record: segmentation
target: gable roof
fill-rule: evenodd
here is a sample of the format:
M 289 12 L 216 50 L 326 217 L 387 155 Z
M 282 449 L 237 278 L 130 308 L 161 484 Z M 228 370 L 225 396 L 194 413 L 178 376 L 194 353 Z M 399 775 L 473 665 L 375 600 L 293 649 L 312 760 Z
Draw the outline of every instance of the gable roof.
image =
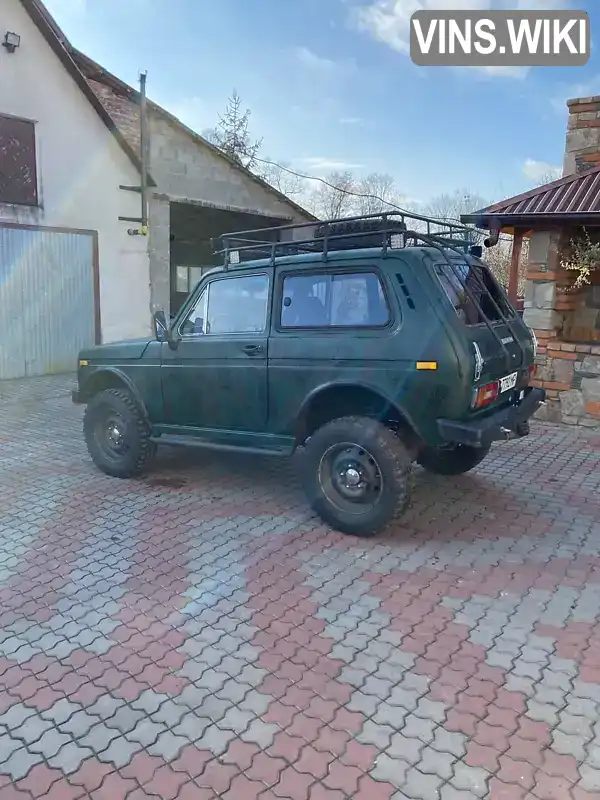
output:
M 600 165 L 575 174 L 566 176 L 469 214 L 461 215 L 461 221 L 465 223 L 473 223 L 481 227 L 488 227 L 492 224 L 533 224 L 537 221 L 573 221 L 588 220 L 592 217 L 597 217 L 596 221 L 600 226 Z
M 119 129 L 110 115 L 94 93 L 75 63 L 70 52 L 70 46 L 66 37 L 41 0 L 20 0 L 22 6 L 71 77 L 85 96 L 101 119 L 140 174 L 142 169 L 141 161 L 138 155 L 130 145 Z M 154 185 L 152 179 L 148 176 L 150 184 Z
M 101 102 L 105 104 L 107 111 L 111 115 L 132 148 L 139 148 L 139 138 L 132 131 L 137 130 L 135 121 L 138 113 L 139 92 L 103 67 L 88 56 L 70 45 L 68 45 L 71 56 L 77 67 Z M 148 98 L 147 105 L 152 111 L 183 132 L 200 146 L 210 150 L 213 155 L 228 162 L 228 164 L 284 203 L 308 220 L 316 222 L 317 218 L 293 200 L 245 167 L 202 136 L 187 126 L 163 107 Z M 119 96 L 128 102 L 128 108 L 124 103 L 115 108 L 100 86 L 105 86 L 111 89 Z

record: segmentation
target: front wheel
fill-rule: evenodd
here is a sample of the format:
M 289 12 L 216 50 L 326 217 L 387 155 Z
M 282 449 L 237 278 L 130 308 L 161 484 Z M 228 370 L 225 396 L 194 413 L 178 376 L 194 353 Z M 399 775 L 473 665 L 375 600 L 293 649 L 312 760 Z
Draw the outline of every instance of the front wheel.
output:
M 402 514 L 410 502 L 412 469 L 411 459 L 404 445 L 394 432 L 376 420 L 360 417 L 344 417 L 329 422 L 315 432 L 303 447 L 301 473 L 303 485 L 312 507 L 327 524 L 341 532 L 363 537 L 375 535 Z
M 150 427 L 137 403 L 128 391 L 116 389 L 107 389 L 94 396 L 86 407 L 83 424 L 85 439 L 88 451 L 95 465 L 105 473 L 114 477 L 127 478 L 140 475 L 154 456 L 157 447 L 150 441 Z
M 452 447 L 436 448 L 425 448 L 418 457 L 418 463 L 426 470 L 439 475 L 454 476 L 463 474 L 471 470 L 481 463 L 490 451 L 490 445 L 479 447 L 459 444 Z

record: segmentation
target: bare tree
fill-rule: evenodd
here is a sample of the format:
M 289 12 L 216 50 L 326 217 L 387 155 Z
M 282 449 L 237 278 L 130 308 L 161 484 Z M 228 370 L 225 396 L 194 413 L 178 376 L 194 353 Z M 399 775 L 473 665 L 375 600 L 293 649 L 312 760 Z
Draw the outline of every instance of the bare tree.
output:
M 262 145 L 262 140 L 253 140 L 249 132 L 249 120 L 251 113 L 250 108 L 242 112 L 241 100 L 235 88 L 229 100 L 224 114 L 219 116 L 219 121 L 216 127 L 208 133 L 207 138 L 215 144 L 228 155 L 248 169 L 252 168 L 256 162 L 256 158 Z
M 303 195 L 306 190 L 306 180 L 290 171 L 288 163 L 284 162 L 278 164 L 267 158 L 260 161 L 254 169 L 255 174 L 264 180 L 276 189 L 287 196 L 292 197 Z
M 344 172 L 331 172 L 325 179 L 328 183 L 319 183 L 306 198 L 306 205 L 314 214 L 322 219 L 336 219 L 353 215 L 355 207 L 356 180 L 350 171 Z
M 358 182 L 356 191 L 360 195 L 356 199 L 355 204 L 357 214 L 375 214 L 384 211 L 393 211 L 395 206 L 402 206 L 402 199 L 398 194 L 394 178 L 388 173 L 371 173 Z

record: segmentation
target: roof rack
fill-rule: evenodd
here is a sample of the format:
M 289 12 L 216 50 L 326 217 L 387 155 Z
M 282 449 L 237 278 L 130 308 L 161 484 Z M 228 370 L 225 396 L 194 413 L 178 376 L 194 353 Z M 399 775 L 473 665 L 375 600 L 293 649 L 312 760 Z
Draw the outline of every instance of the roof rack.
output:
M 392 211 L 346 218 L 308 223 L 302 223 L 228 233 L 211 240 L 214 253 L 223 257 L 223 268 L 238 267 L 244 262 L 269 259 L 273 264 L 276 258 L 312 253 L 320 254 L 324 261 L 333 252 L 363 248 L 380 248 L 385 256 L 389 249 L 401 249 L 406 247 L 422 245 L 438 247 L 440 243 L 465 254 L 474 252 L 478 233 L 476 229 L 457 223 L 402 211 Z M 410 230 L 406 220 L 411 222 Z

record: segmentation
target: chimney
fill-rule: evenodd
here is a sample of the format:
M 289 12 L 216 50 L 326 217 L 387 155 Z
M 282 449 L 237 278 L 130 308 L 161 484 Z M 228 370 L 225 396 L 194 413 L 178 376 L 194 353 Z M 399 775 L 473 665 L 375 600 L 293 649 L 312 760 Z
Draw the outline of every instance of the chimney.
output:
M 600 165 L 600 96 L 575 98 L 567 101 L 569 115 L 563 169 L 564 176 L 582 172 L 586 170 Z

